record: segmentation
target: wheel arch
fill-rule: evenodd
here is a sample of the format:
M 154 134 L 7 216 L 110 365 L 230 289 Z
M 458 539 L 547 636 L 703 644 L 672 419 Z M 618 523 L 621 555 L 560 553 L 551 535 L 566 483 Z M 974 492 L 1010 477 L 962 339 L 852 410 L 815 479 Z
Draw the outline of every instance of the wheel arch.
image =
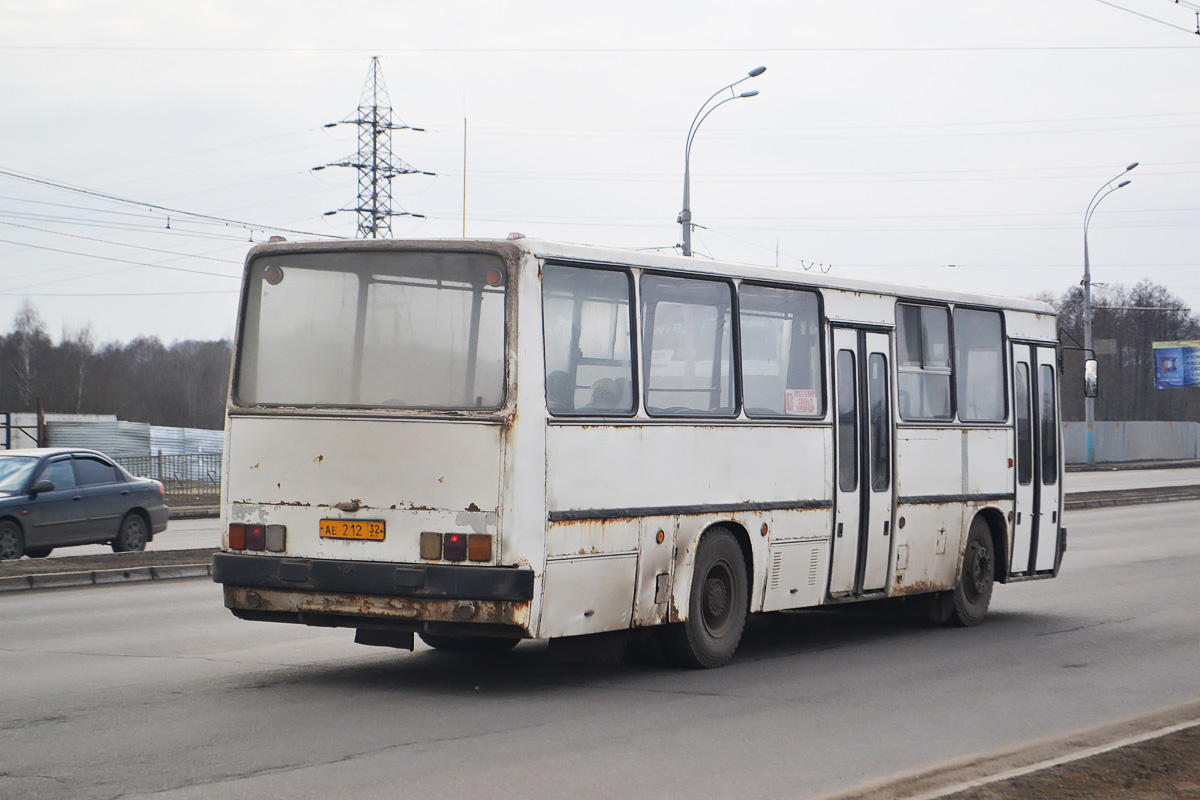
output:
M 122 518 L 122 522 L 131 515 L 139 516 L 147 527 L 147 540 L 153 537 L 151 519 L 148 511 L 140 506 L 136 506 L 128 510 Z
M 671 623 L 683 622 L 687 619 L 687 598 L 689 594 L 694 567 L 694 559 L 700 543 L 707 534 L 716 529 L 726 530 L 733 536 L 741 551 L 746 565 L 749 609 L 753 611 L 757 606 L 761 611 L 761 592 L 755 592 L 755 561 L 753 553 L 752 538 L 743 524 L 731 519 L 719 519 L 711 522 L 703 527 L 697 535 L 687 541 L 686 548 L 682 545 L 677 556 L 675 573 L 673 581 L 672 599 L 666 620 Z
M 982 518 L 987 525 L 991 536 L 995 556 L 993 566 L 993 574 L 996 582 L 1003 583 L 1007 581 L 1009 559 L 1008 526 L 1003 512 L 999 508 L 989 506 L 979 510 L 972 521 Z

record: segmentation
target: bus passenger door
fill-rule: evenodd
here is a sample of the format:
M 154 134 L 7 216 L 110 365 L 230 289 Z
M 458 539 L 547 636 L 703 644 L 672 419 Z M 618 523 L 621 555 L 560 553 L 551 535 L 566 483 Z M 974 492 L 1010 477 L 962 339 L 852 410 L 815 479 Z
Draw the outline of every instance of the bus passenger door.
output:
M 1013 575 L 1030 575 L 1036 572 L 1051 572 L 1057 563 L 1059 543 L 1058 531 L 1061 511 L 1059 433 L 1055 348 L 1018 344 L 1013 347 L 1016 476 L 1013 541 L 1010 571 Z
M 1060 433 L 1058 414 L 1056 368 L 1056 350 L 1052 347 L 1035 347 L 1036 372 L 1034 378 L 1034 415 L 1038 490 L 1037 494 L 1038 522 L 1032 545 L 1034 553 L 1030 568 L 1035 572 L 1050 572 L 1056 567 L 1059 554 L 1059 517 L 1061 513 L 1060 471 L 1061 455 L 1059 451 Z
M 1033 373 L 1031 346 L 1024 344 L 1013 344 L 1014 423 L 1015 427 L 1015 499 L 1010 569 L 1012 575 L 1022 575 L 1029 571 L 1032 539 L 1037 520 L 1037 512 L 1035 504 L 1036 486 L 1035 481 L 1032 377 Z
M 836 327 L 833 332 L 835 404 L 835 508 L 830 587 L 830 595 L 859 594 L 883 590 L 886 586 L 890 553 L 892 514 L 891 458 L 893 434 L 888 381 L 890 350 L 889 336 L 885 333 Z

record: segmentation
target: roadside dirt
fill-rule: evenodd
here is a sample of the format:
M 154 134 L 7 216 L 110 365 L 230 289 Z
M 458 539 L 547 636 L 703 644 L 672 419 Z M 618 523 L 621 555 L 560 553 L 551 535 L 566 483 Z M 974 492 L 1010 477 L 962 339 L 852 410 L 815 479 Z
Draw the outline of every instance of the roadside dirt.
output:
M 159 566 L 178 566 L 210 563 L 216 549 L 205 548 L 188 550 L 166 550 L 35 559 L 25 558 L 9 561 L 0 561 L 0 577 L 77 572 Z
M 1031 774 L 947 796 L 947 800 L 1029 800 L 1035 798 L 1063 800 L 1194 800 L 1200 797 L 1200 726 L 1195 726 L 1172 734 Z

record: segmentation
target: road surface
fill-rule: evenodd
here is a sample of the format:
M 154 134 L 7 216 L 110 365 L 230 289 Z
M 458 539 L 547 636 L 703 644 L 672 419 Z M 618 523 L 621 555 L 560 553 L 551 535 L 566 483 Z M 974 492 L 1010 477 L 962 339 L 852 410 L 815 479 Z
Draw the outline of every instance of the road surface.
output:
M 524 643 L 499 661 L 470 661 L 419 648 L 413 653 L 355 646 L 350 632 L 237 621 L 221 607 L 219 587 L 199 579 L 10 594 L 0 603 L 0 798 L 454 798 L 569 797 L 810 798 L 970 756 L 1004 750 L 1195 700 L 1200 692 L 1200 579 L 1199 501 L 1069 512 L 1070 547 L 1059 579 L 997 587 L 990 619 L 975 629 L 932 628 L 864 612 L 781 613 L 753 619 L 735 662 L 720 671 L 683 671 L 647 664 L 613 668 L 554 664 L 539 643 Z
M 1064 480 L 1064 491 L 1069 492 L 1096 491 L 1111 491 L 1140 488 L 1164 486 L 1200 485 L 1200 468 L 1188 467 L 1171 469 L 1123 470 L 1076 472 L 1066 472 Z

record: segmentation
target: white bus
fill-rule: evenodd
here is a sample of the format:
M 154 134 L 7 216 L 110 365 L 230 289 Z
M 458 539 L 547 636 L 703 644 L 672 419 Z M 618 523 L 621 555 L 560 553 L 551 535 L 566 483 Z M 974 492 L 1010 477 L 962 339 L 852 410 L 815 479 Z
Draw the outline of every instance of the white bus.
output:
M 357 642 L 413 649 L 415 634 L 440 649 L 502 650 L 526 638 L 554 639 L 648 629 L 678 664 L 719 667 L 735 654 L 748 614 L 900 597 L 937 620 L 974 626 L 987 612 L 994 584 L 1056 576 L 1064 549 L 1055 316 L 1046 303 L 854 280 L 827 275 L 514 238 L 502 241 L 372 241 L 270 244 L 254 248 L 247 258 L 227 419 L 222 491 L 224 540 L 212 573 L 238 618 L 355 628 Z

